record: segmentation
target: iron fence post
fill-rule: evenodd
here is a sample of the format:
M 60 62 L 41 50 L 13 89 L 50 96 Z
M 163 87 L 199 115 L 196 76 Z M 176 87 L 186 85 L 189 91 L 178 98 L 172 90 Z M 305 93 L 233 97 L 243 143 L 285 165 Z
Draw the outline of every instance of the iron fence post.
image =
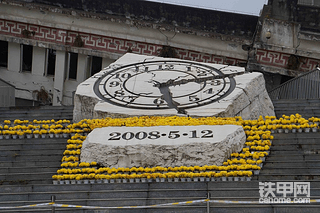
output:
M 51 197 L 51 202 L 54 203 L 55 203 L 56 197 L 57 196 L 53 195 Z M 52 206 L 52 211 L 50 212 L 55 213 L 55 208 L 56 207 Z
M 210 203 L 211 202 L 207 201 L 207 213 L 210 213 Z M 207 199 L 210 200 L 210 194 L 208 191 L 207 195 Z

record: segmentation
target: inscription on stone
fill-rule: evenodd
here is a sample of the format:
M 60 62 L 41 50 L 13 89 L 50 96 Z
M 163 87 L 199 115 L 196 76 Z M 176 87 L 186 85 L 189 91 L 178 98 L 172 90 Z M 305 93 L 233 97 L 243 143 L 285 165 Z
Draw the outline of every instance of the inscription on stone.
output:
M 235 126 L 230 125 L 224 126 L 214 126 L 203 125 L 199 126 L 178 126 L 174 127 L 170 126 L 142 127 L 107 127 L 99 129 L 95 129 L 93 133 L 88 136 L 93 143 L 97 143 L 105 145 L 118 146 L 122 146 L 142 144 L 172 145 L 184 144 L 188 143 L 207 142 L 214 143 L 218 141 L 226 134 L 233 132 Z
M 242 126 L 230 125 L 217 126 L 201 125 L 199 126 L 164 126 L 142 127 L 107 127 L 94 129 L 87 137 L 83 144 L 81 152 L 81 162 L 87 162 L 96 161 L 102 165 L 110 167 L 125 167 L 166 166 L 199 165 L 220 164 L 229 157 L 230 153 L 240 151 L 245 143 L 245 134 Z

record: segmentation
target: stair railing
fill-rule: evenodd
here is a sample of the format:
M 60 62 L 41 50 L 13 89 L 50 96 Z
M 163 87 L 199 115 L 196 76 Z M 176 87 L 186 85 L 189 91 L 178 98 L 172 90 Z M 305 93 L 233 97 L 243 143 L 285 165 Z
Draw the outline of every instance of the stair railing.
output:
M 302 75 L 292 79 L 277 87 L 269 92 L 269 95 L 272 100 L 285 99 L 319 99 L 320 97 L 320 70 L 316 68 L 316 70 L 311 71 Z

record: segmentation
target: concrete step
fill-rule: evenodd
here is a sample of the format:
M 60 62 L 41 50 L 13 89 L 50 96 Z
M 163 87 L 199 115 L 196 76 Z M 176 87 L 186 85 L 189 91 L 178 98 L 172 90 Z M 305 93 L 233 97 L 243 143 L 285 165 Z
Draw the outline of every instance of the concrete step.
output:
M 22 120 L 27 120 L 32 121 L 35 119 L 42 121 L 45 120 L 51 120 L 55 115 L 55 119 L 56 121 L 61 120 L 70 120 L 71 122 L 73 115 L 70 113 L 64 114 L 50 113 L 52 114 L 45 113 L 43 114 L 16 114 L 18 115 L 7 114 L 3 116 L 0 116 L 0 123 L 4 124 L 4 120 L 9 120 L 12 122 L 17 119 Z
M 319 181 L 320 179 L 320 174 L 318 175 L 311 175 L 305 174 L 307 175 L 302 174 L 296 175 L 298 174 L 291 174 L 287 173 L 289 174 L 262 174 L 255 177 L 254 180 L 265 181 L 278 181 L 282 180 L 291 181 L 308 181 L 315 180 Z
M 214 187 L 207 187 L 196 189 L 192 189 L 186 188 L 182 189 L 170 184 L 171 188 L 169 189 L 154 188 L 151 186 L 155 183 L 146 184 L 147 186 L 143 186 L 143 184 L 136 184 L 136 187 L 125 188 L 118 186 L 123 189 L 119 189 L 115 186 L 112 190 L 106 190 L 103 184 L 100 184 L 97 190 L 92 189 L 88 190 L 78 190 L 84 188 L 86 189 L 90 187 L 83 187 L 80 185 L 74 185 L 76 190 L 72 190 L 68 185 L 63 185 L 64 187 L 63 191 L 56 191 L 58 190 L 51 187 L 51 192 L 42 190 L 41 192 L 22 191 L 20 185 L 14 188 L 19 188 L 20 191 L 16 192 L 6 190 L 4 193 L 1 193 L 1 205 L 3 205 L 4 201 L 16 201 L 27 200 L 22 196 L 28 196 L 27 199 L 32 200 L 44 201 L 50 198 L 52 194 L 56 195 L 58 200 L 73 200 L 82 199 L 85 197 L 89 197 L 93 199 L 110 199 L 133 198 L 141 198 L 147 196 L 150 198 L 159 198 L 163 199 L 174 198 L 200 199 L 206 197 L 206 193 L 210 192 L 212 198 L 228 198 L 246 200 L 250 199 L 253 197 L 259 197 L 259 193 L 258 182 L 252 181 L 251 185 L 255 184 L 255 187 L 246 188 Z M 315 188 L 313 183 L 311 183 L 312 192 L 311 197 L 319 197 L 320 188 Z M 27 188 L 31 191 L 32 187 Z M 127 186 L 132 184 L 123 184 Z M 6 186 L 2 186 L 2 188 L 6 188 Z M 113 185 L 115 184 L 105 184 L 108 185 Z M 45 185 L 41 185 L 47 188 Z M 124 196 L 121 194 L 127 194 Z M 151 187 L 149 190 L 148 186 Z M 14 187 L 8 186 L 12 188 Z
M 102 206 L 146 205 L 150 205 L 162 203 L 167 203 L 200 199 L 205 199 L 207 191 L 211 193 L 211 199 L 220 200 L 238 200 L 257 201 L 259 197 L 258 181 L 252 181 L 250 182 L 221 182 L 199 183 L 149 183 L 121 184 L 109 184 L 67 185 L 51 185 L 51 189 L 45 187 L 50 185 L 41 185 L 35 187 L 45 192 L 35 194 L 22 192 L 23 188 L 32 190 L 34 187 L 24 186 L 8 186 L 8 187 L 17 189 L 14 191 L 5 190 L 7 192 L 0 195 L 8 195 L 12 197 L 3 196 L 9 201 L 4 200 L 0 202 L 0 206 L 14 206 L 38 203 L 49 202 L 52 194 L 54 194 L 57 196 L 56 203 L 72 204 L 77 205 Z M 239 208 L 245 212 L 251 212 L 252 209 L 256 212 L 262 212 L 267 208 L 271 208 L 269 212 L 273 212 L 277 207 L 268 205 L 257 204 L 253 205 L 221 204 L 210 204 L 211 207 L 210 212 L 216 212 L 220 209 L 224 212 L 228 212 L 237 206 L 239 213 Z M 190 205 L 183 207 L 155 208 L 146 210 L 150 212 L 158 211 L 161 212 L 190 212 L 206 212 L 205 204 L 199 205 Z M 314 194 L 319 194 L 320 190 L 314 186 L 319 186 L 319 181 L 314 181 L 310 184 Z M 251 196 L 243 196 L 239 197 L 237 193 L 251 193 Z M 283 205 L 284 207 L 297 208 L 298 205 Z M 319 199 L 319 196 L 311 195 L 311 199 Z M 300 208 L 310 207 L 310 205 L 299 205 Z M 177 195 L 183 194 L 183 197 L 173 196 L 173 192 Z M 317 209 L 319 205 L 313 205 L 312 208 Z M 20 201 L 18 197 L 29 201 Z M 146 209 L 139 209 L 139 212 L 144 212 Z M 63 192 L 55 191 L 61 189 L 65 190 Z M 22 193 L 16 193 L 18 189 Z M 73 189 L 78 189 L 72 193 Z M 117 212 L 127 212 L 122 210 Z M 92 191 L 88 193 L 88 189 Z M 126 193 L 125 197 L 122 193 Z M 201 196 L 205 193 L 205 197 Z M 5 188 L 5 185 L 0 188 Z M 46 191 L 51 191 L 51 194 Z M 198 193 L 199 196 L 194 196 Z M 135 211 L 131 209 L 130 212 Z M 68 193 L 71 197 L 67 196 Z M 55 190 L 53 187 L 57 187 Z M 66 211 L 72 211 L 69 209 Z
M 320 106 L 320 104 L 319 100 L 314 99 L 312 100 L 308 100 L 290 99 L 284 99 L 280 100 L 272 100 L 274 107 L 276 108 L 280 107 L 278 108 L 290 109 L 290 107 L 308 106 Z
M 318 145 L 320 143 L 320 139 L 318 138 L 298 138 L 294 139 L 292 138 L 288 138 L 286 139 L 274 139 L 272 144 L 271 148 L 273 148 L 280 145 L 280 146 L 285 145 L 302 145 L 309 146 Z
M 38 160 L 30 161 L 31 160 L 25 161 L 0 161 L 0 168 L 3 167 L 45 167 L 49 165 L 53 167 L 59 167 L 61 164 L 61 162 L 56 160 L 52 161 L 49 159 L 46 161 L 42 161 Z
M 19 117 L 17 116 L 26 117 L 30 117 L 34 116 L 35 117 L 32 119 L 42 120 L 36 117 L 38 116 L 42 117 L 40 116 L 46 117 L 50 116 L 51 118 L 51 119 L 56 117 L 54 116 L 58 116 L 68 115 L 66 116 L 72 115 L 73 112 L 71 110 L 69 111 L 54 111 L 49 110 L 45 111 L 28 111 L 18 111 L 2 112 L 4 113 L 0 116 L 3 118 L 12 116 L 13 117 Z
M 74 107 L 73 105 L 67 106 L 51 106 L 48 105 L 44 106 L 22 106 L 6 107 L 0 107 L 0 110 L 31 110 L 48 109 L 54 110 L 57 109 L 73 109 Z
M 0 156 L 10 156 L 15 155 L 17 154 L 22 156 L 25 155 L 38 155 L 36 154 L 42 155 L 59 154 L 63 154 L 64 149 L 40 149 L 34 150 L 31 149 L 27 150 L 1 150 Z
M 281 110 L 275 110 L 276 116 L 277 117 L 279 118 L 283 116 L 281 115 L 289 115 L 287 116 L 294 114 L 299 113 L 302 117 L 307 119 L 313 117 L 319 117 L 320 112 L 318 111 L 320 110 L 306 110 L 308 111 L 302 110 L 295 109 L 291 110 L 283 110 L 285 111 Z
M 54 116 L 46 115 L 40 115 L 34 116 L 36 115 L 26 116 L 10 116 L 12 115 L 8 116 L 0 117 L 0 123 L 3 123 L 4 120 L 11 120 L 12 122 L 16 119 L 27 120 L 34 120 L 36 117 L 39 120 L 52 120 L 50 119 Z M 73 118 L 73 116 L 71 115 L 54 115 L 56 116 L 56 120 L 61 120 L 65 119 L 68 120 L 72 120 Z
M 275 113 L 278 118 L 282 116 L 283 114 L 288 115 L 299 113 L 301 115 L 305 118 L 315 117 L 313 116 L 319 117 L 320 115 L 320 104 L 319 100 L 299 100 L 296 99 L 292 100 L 272 100 L 275 109 Z
M 36 118 L 38 120 L 51 120 L 54 116 L 55 120 L 60 120 L 64 119 L 68 120 L 72 120 L 73 115 L 70 113 L 53 113 L 47 114 L 49 113 L 38 114 L 34 113 L 34 114 L 17 113 L 15 114 L 7 114 L 1 115 L 0 120 L 1 124 L 4 120 L 12 120 L 12 121 L 16 119 L 25 120 L 32 120 Z
M 58 200 L 70 200 L 83 199 L 83 197 L 89 197 L 93 199 L 102 199 L 141 198 L 145 196 L 149 198 L 159 198 L 163 199 L 174 198 L 195 198 L 200 199 L 206 196 L 207 191 L 211 193 L 211 197 L 216 198 L 228 198 L 246 200 L 250 199 L 253 197 L 259 197 L 259 182 L 255 181 L 244 184 L 248 187 L 231 187 L 236 183 L 230 182 L 219 182 L 199 183 L 197 188 L 193 187 L 194 183 L 150 183 L 116 184 L 96 184 L 64 185 L 56 185 L 22 186 L 1 186 L 2 191 L 1 196 L 1 206 L 4 201 L 24 201 L 21 197 L 26 196 L 30 199 L 45 200 L 49 199 L 52 194 L 56 195 Z M 312 191 L 310 196 L 319 198 L 320 194 L 319 181 L 311 181 L 311 187 Z M 128 193 L 124 197 L 122 193 Z M 238 182 L 241 186 L 243 182 Z M 232 186 L 224 186 L 229 184 Z M 180 186 L 186 186 L 183 188 Z
M 21 110 L 11 111 L 0 111 L 0 123 L 3 123 L 4 120 L 9 120 L 14 121 L 15 119 L 26 120 L 31 120 L 31 121 L 35 119 L 40 120 L 49 120 L 53 119 L 58 120 L 63 119 L 72 120 L 73 118 L 73 110 L 51 110 L 47 109 L 49 110 L 44 110 L 40 111 L 40 110 L 27 111 Z
M 271 149 L 271 155 L 275 156 L 282 155 L 317 155 L 317 151 L 313 150 L 312 151 L 310 150 L 288 150 L 282 149 L 280 148 L 279 150 L 275 150 Z M 318 155 L 319 159 L 320 161 L 320 155 Z
M 29 114 L 38 113 L 57 113 L 63 112 L 72 113 L 73 111 L 73 109 L 72 108 L 60 109 L 54 109 L 56 108 L 50 109 L 41 109 L 43 108 L 37 109 L 11 109 L 1 108 L 0 111 L 2 113 L 6 113 L 10 114 L 21 113 Z
M 312 150 L 320 150 L 320 144 L 283 144 L 277 143 L 272 145 L 270 151 L 299 151 L 306 152 Z
M 5 113 L 11 114 L 20 113 L 30 114 L 37 113 L 57 113 L 55 112 L 61 113 L 59 112 L 73 113 L 73 108 L 51 108 L 53 109 L 47 108 L 33 108 L 35 109 L 29 108 L 22 108 L 16 109 L 0 108 L 0 113 L 4 114 Z
M 48 183 L 46 184 L 52 183 L 52 175 L 58 174 L 55 172 L 57 171 L 53 172 L 49 172 L 33 173 L 28 173 L 30 172 L 24 173 L 16 173 L 4 174 L 0 174 L 0 182 L 2 182 L 2 184 L 19 184 L 23 183 L 28 184 L 43 184 Z
M 12 140 L 1 140 L 0 153 L 0 166 L 4 166 L 6 164 L 3 162 L 11 163 L 11 167 L 17 163 L 23 166 L 31 165 L 39 165 L 38 162 L 44 162 L 42 161 L 51 162 L 60 162 L 63 156 L 63 153 L 65 149 L 67 144 L 66 139 L 30 139 L 16 140 L 10 139 Z M 20 164 L 24 161 L 25 163 Z
M 28 145 L 34 144 L 35 145 L 55 144 L 61 144 L 63 143 L 67 145 L 67 139 L 63 138 L 44 138 L 46 139 L 38 138 L 39 139 L 33 138 L 29 139 L 26 138 L 22 139 L 4 139 L 0 140 L 1 147 L 3 145 L 19 145 L 23 144 Z
M 310 111 L 300 110 L 301 111 L 297 110 L 287 111 L 275 110 L 275 113 L 277 118 L 281 118 L 283 114 L 284 115 L 290 116 L 290 115 L 298 113 L 299 114 L 304 118 L 307 119 L 313 117 L 319 117 L 319 114 L 315 113 L 311 110 Z
M 73 113 L 73 109 L 69 108 L 65 109 L 43 109 L 39 108 L 41 109 L 10 109 L 11 110 L 5 109 L 0 109 L 1 114 L 2 113 L 15 114 L 23 114 L 21 113 L 28 114 L 35 114 L 40 113 L 38 114 L 51 113 Z
M 303 155 L 299 154 L 295 155 L 275 155 L 270 152 L 272 154 L 266 158 L 266 162 L 271 161 L 276 162 L 276 161 L 280 162 L 289 161 L 289 160 L 294 161 L 309 161 L 320 160 L 320 155 L 318 154 Z
M 296 113 L 295 113 L 291 113 L 295 115 L 295 114 L 300 111 L 304 113 L 316 112 L 319 111 L 320 104 L 309 105 L 307 104 L 302 104 L 298 105 L 290 106 L 290 104 L 283 104 L 281 105 L 276 105 L 275 107 L 275 111 L 278 112 L 291 112 L 296 111 Z M 290 114 L 285 114 L 288 115 L 292 115 Z
M 274 103 L 300 103 L 298 102 L 306 103 L 304 102 L 311 103 L 316 103 L 320 102 L 320 100 L 318 99 L 276 99 L 271 101 Z
M 158 190 L 165 191 L 174 189 L 185 190 L 218 190 L 222 189 L 231 190 L 235 190 L 258 188 L 259 187 L 259 183 L 255 181 L 241 181 L 237 182 L 235 181 L 231 182 L 225 181 L 215 181 L 213 182 L 171 182 L 159 183 L 155 182 L 149 183 L 125 183 L 117 184 L 119 183 L 109 184 L 59 184 L 55 185 L 51 184 L 43 184 L 31 186 L 29 185 L 12 185 L 0 186 L 0 192 L 12 193 L 25 192 L 45 192 L 52 191 L 50 192 L 71 191 L 102 191 L 107 190 L 111 191 L 116 190 Z M 315 181 L 311 183 L 312 187 L 316 188 L 320 188 L 320 181 Z
M 278 150 L 280 151 L 275 150 L 271 150 L 270 158 L 271 156 L 274 157 L 279 156 L 281 158 L 286 156 L 290 157 L 291 156 L 296 156 L 305 157 L 306 160 L 320 160 L 320 150 L 318 153 L 318 150 L 314 149 L 310 150 L 300 150 L 294 151 Z
M 82 199 L 82 200 L 89 199 L 115 199 L 119 200 L 129 198 L 140 198 L 147 197 L 148 192 L 147 190 L 125 191 L 118 191 L 112 190 L 114 191 L 89 191 L 91 192 L 85 191 L 78 191 L 75 193 L 71 191 L 67 192 L 55 192 L 56 199 L 62 201 L 66 201 Z M 16 201 L 25 200 L 33 200 L 39 202 L 46 202 L 50 200 L 53 193 L 51 192 L 34 193 L 26 192 L 27 193 L 11 194 L 3 194 L 0 197 L 0 202 Z M 186 199 L 190 199 L 190 197 L 185 195 Z M 205 190 L 204 192 L 201 194 L 205 194 Z M 192 193 L 197 193 L 193 191 Z
M 286 162 L 270 161 L 269 160 L 265 162 L 263 166 L 263 171 L 264 169 L 275 168 L 292 168 L 290 169 L 299 168 L 320 168 L 320 161 L 288 161 Z
M 281 140 L 296 139 L 320 139 L 320 132 L 311 132 L 307 133 L 303 132 L 303 133 L 275 133 L 271 134 L 274 135 L 274 139 L 273 141 Z
M 260 173 L 261 175 L 268 174 L 295 174 L 300 175 L 298 174 L 311 175 L 320 175 L 320 168 L 318 167 L 309 168 L 305 168 L 297 167 L 293 169 L 294 168 L 266 168 L 264 166 Z
M 19 185 L 15 186 L 1 186 L 0 191 L 4 191 L 5 193 L 0 194 L 0 198 L 5 197 L 3 201 L 0 202 L 0 206 L 14 206 L 38 203 L 45 202 L 49 202 L 52 194 L 57 196 L 57 203 L 80 205 L 101 206 L 145 205 L 150 205 L 154 204 L 175 202 L 198 199 L 204 199 L 202 195 L 211 192 L 211 199 L 244 200 L 257 200 L 259 193 L 258 182 L 252 181 L 250 182 L 220 182 L 198 183 L 145 183 L 123 184 L 99 184 L 77 185 L 45 185 L 23 186 Z M 211 211 L 215 212 L 219 208 L 224 209 L 224 212 L 227 212 L 236 205 L 222 204 L 211 204 Z M 199 207 L 190 205 L 187 209 L 182 208 L 166 209 L 160 208 L 161 212 L 175 212 L 179 209 L 187 210 L 192 208 L 192 212 L 197 212 Z M 319 193 L 319 189 L 315 189 L 320 185 L 320 181 L 312 181 L 311 186 L 315 194 Z M 247 206 L 239 205 L 244 211 L 249 212 L 253 209 L 257 210 L 253 205 Z M 175 195 L 183 194 L 183 197 L 176 197 L 171 193 L 176 193 Z M 237 193 L 245 193 L 246 196 L 239 197 Z M 266 206 L 264 205 L 259 205 L 260 209 L 259 212 Z M 27 202 L 19 200 L 19 196 L 23 200 L 28 200 Z M 319 198 L 312 195 L 312 199 Z M 64 211 L 73 212 L 69 209 Z M 200 210 L 207 210 L 201 207 Z M 126 196 L 121 195 L 126 192 Z M 247 194 L 252 193 L 251 197 Z M 9 193 L 9 197 L 5 196 Z M 199 197 L 195 196 L 198 193 Z M 30 211 L 30 209 L 25 211 Z
M 40 167 L 0 167 L 0 174 L 8 174 L 21 173 L 25 173 L 30 172 L 34 173 L 51 172 L 56 172 L 59 168 L 60 170 L 60 165 L 56 166 L 52 166 L 49 164 L 46 166 Z
M 23 144 L 5 145 L 1 144 L 0 149 L 0 151 L 13 151 L 30 150 L 43 150 L 50 149 L 61 150 L 65 150 L 66 148 L 67 142 L 63 142 L 64 143 L 41 144 Z
M 35 155 L 21 155 L 17 154 L 17 155 L 14 154 L 10 156 L 1 156 L 0 154 L 0 162 L 6 161 L 9 162 L 13 162 L 30 161 L 61 161 L 61 160 L 63 156 L 61 152 L 60 154 L 56 153 L 58 154 L 43 155 L 39 154 Z
M 319 107 L 319 103 L 311 103 L 313 104 L 305 103 L 307 104 L 301 103 L 294 104 L 286 103 L 280 103 L 282 104 L 278 104 L 274 105 L 275 112 L 280 111 L 291 111 L 298 110 L 295 112 L 291 114 L 302 114 L 298 112 L 301 111 L 303 113 L 309 113 L 308 109 L 309 110 L 317 110 Z M 290 115 L 289 113 L 288 115 Z
M 316 109 L 320 107 L 320 103 L 293 103 L 295 104 L 289 103 L 278 103 L 274 105 L 274 107 L 276 110 L 279 109 L 287 110 L 300 109 L 307 109 L 305 110 L 312 109 Z
M 316 101 L 317 102 L 311 102 L 295 101 L 294 102 L 292 101 L 287 102 L 289 101 L 285 102 L 274 102 L 274 107 L 277 108 L 284 108 L 284 109 L 286 108 L 290 109 L 290 105 L 292 107 L 305 107 L 303 106 L 312 107 L 316 107 L 320 106 L 320 102 Z
M 55 118 L 55 120 L 62 120 L 60 119 L 73 120 L 68 118 L 72 117 L 72 113 L 70 112 L 49 112 L 47 113 L 13 113 L 15 114 L 10 113 L 6 113 L 0 116 L 0 123 L 3 123 L 4 120 L 9 120 L 13 121 L 17 119 L 22 120 L 26 120 L 33 121 L 34 119 L 41 120 L 50 120 L 53 118 Z

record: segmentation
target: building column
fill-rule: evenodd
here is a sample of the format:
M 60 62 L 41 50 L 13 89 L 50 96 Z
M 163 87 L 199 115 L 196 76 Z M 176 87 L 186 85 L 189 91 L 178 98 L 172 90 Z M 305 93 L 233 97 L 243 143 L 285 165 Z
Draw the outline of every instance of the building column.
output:
M 8 42 L 8 70 L 11 71 L 19 72 L 20 71 L 21 57 L 20 49 L 20 45 L 21 44 L 17 43 Z
M 54 84 L 53 99 L 52 103 L 54 106 L 58 106 L 62 104 L 63 96 L 64 85 L 66 64 L 66 52 L 64 51 L 57 50 L 56 53 L 56 60 L 55 69 Z
M 46 50 L 47 49 L 34 46 L 33 49 L 33 58 L 32 69 L 32 73 L 33 75 L 37 75 L 44 76 L 45 75 L 45 71 L 46 55 Z
M 88 62 L 87 55 L 79 54 L 78 55 L 77 72 L 77 82 L 81 83 L 82 82 L 86 79 L 87 71 L 87 66 L 88 68 L 87 64 Z

